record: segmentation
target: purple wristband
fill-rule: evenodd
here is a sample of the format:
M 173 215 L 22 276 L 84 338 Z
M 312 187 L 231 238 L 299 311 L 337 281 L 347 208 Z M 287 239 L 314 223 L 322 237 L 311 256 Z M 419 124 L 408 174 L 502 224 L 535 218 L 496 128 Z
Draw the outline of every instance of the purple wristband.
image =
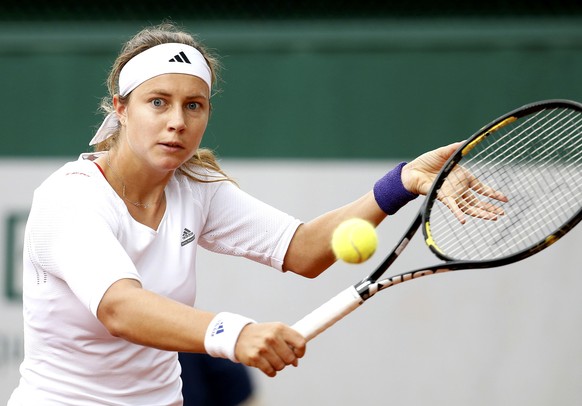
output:
M 411 200 L 415 199 L 418 195 L 410 192 L 404 188 L 401 178 L 401 171 L 406 162 L 402 162 L 376 182 L 373 189 L 375 198 L 378 205 L 386 214 L 391 215 L 395 214 L 398 210 Z

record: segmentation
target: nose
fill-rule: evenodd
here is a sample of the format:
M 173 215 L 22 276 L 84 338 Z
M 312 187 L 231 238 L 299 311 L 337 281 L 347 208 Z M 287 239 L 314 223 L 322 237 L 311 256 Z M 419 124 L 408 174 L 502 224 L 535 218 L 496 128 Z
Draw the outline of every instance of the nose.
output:
M 168 121 L 168 126 L 170 131 L 180 132 L 186 128 L 186 124 L 185 120 L 184 113 L 181 108 L 173 108 L 170 113 Z

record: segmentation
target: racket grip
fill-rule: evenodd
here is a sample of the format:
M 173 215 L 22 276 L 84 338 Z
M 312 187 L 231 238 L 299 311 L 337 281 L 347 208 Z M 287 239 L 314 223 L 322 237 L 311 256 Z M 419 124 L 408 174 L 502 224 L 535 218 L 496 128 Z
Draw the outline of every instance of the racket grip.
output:
M 292 327 L 301 334 L 309 341 L 324 331 L 358 307 L 363 303 L 363 299 L 359 295 L 354 286 L 353 285 L 341 292 L 331 299 L 295 323 Z

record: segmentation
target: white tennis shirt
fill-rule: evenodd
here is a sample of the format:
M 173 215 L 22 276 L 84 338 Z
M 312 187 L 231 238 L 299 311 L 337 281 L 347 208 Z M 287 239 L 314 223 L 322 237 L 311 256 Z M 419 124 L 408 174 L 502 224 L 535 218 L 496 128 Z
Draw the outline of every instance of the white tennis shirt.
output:
M 201 183 L 176 173 L 165 189 L 167 208 L 158 229 L 154 230 L 134 220 L 120 197 L 116 194 L 92 160 L 96 155 L 84 154 L 76 161 L 67 163 L 48 178 L 35 192 L 25 232 L 23 298 L 25 356 L 20 368 L 21 378 L 8 406 L 25 405 L 142 405 L 182 405 L 180 370 L 176 353 L 140 346 L 110 335 L 96 317 L 97 308 L 104 293 L 115 281 L 125 278 L 139 279 L 144 288 L 189 305 L 194 305 L 196 287 L 195 268 L 197 245 L 218 253 L 241 256 L 280 270 L 290 241 L 300 221 L 248 195 L 230 182 Z

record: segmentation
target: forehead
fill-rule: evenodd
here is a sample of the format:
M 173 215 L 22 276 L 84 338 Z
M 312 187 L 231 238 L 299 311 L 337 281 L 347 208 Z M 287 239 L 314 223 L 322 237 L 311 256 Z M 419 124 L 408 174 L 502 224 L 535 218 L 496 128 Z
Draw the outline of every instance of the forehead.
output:
M 209 89 L 207 83 L 202 79 L 194 75 L 175 73 L 168 73 L 159 75 L 147 80 L 138 86 L 133 92 L 138 93 L 149 93 L 153 92 L 164 93 L 175 95 L 202 96 L 209 97 Z

